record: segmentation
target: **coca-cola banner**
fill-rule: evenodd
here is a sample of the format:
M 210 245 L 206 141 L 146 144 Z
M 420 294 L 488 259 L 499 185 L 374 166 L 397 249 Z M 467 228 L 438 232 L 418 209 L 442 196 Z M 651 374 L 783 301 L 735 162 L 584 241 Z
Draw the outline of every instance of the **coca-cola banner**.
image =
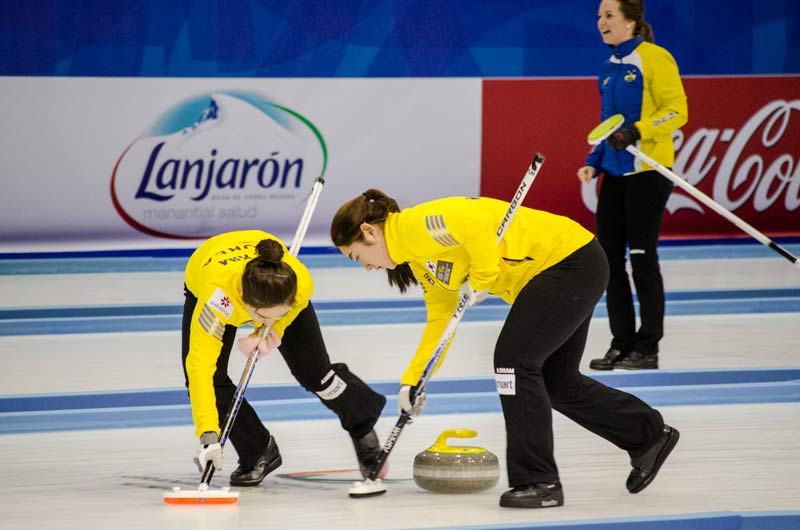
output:
M 695 77 L 683 78 L 689 104 L 689 122 L 675 134 L 676 158 L 673 171 L 717 202 L 761 231 L 773 237 L 800 235 L 800 76 L 749 76 L 745 77 Z M 590 148 L 585 137 L 599 121 L 600 105 L 596 79 L 569 79 L 484 80 L 481 194 L 501 198 L 510 198 L 535 151 L 541 151 L 547 158 L 544 166 L 525 204 L 570 216 L 593 230 L 598 179 L 582 186 L 576 174 Z M 740 229 L 677 187 L 669 199 L 662 234 L 666 238 L 747 237 Z

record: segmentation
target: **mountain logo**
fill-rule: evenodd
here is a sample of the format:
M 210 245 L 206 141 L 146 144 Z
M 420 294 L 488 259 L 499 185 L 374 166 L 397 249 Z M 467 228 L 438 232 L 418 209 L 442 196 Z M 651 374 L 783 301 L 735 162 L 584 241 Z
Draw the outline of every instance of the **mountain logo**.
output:
M 271 221 L 297 217 L 297 207 L 310 191 L 316 178 L 324 175 L 327 164 L 327 148 L 322 134 L 310 120 L 298 112 L 252 92 L 214 92 L 195 97 L 177 104 L 161 116 L 151 128 L 131 143 L 120 155 L 112 171 L 110 191 L 113 205 L 120 216 L 135 229 L 156 237 L 176 239 L 199 239 L 223 232 L 270 225 Z

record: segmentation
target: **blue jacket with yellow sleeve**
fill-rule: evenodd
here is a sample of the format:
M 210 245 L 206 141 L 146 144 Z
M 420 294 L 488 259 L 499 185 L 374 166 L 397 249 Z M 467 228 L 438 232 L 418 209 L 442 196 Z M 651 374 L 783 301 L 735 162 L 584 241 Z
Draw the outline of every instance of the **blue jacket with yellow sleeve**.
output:
M 645 42 L 641 36 L 629 40 L 613 48 L 612 56 L 603 64 L 598 82 L 601 99 L 601 121 L 615 114 L 623 114 L 626 124 L 634 123 L 642 136 L 636 145 L 640 150 L 665 166 L 670 167 L 674 164 L 674 151 L 671 134 L 686 123 L 688 119 L 687 99 L 676 62 L 668 51 L 654 44 Z M 586 159 L 586 165 L 594 167 L 597 175 L 602 172 L 617 176 L 653 169 L 626 151 L 615 151 L 603 142 L 594 147 Z
M 275 321 L 271 327 L 282 337 L 285 330 L 303 309 L 307 308 L 313 289 L 313 281 L 307 268 L 295 257 L 291 255 L 281 241 L 274 236 L 262 231 L 252 230 L 225 233 L 206 240 L 190 257 L 185 272 L 185 285 L 198 301 L 191 318 L 189 351 L 185 364 L 193 417 L 197 435 L 210 431 L 219 432 L 219 424 L 213 380 L 221 350 L 223 333 L 226 325 L 238 327 L 251 322 L 251 318 L 245 307 L 241 291 L 241 280 L 246 264 L 258 255 L 256 248 L 259 242 L 265 239 L 275 240 L 284 247 L 283 261 L 290 266 L 297 276 L 298 289 L 294 303 L 288 313 Z
M 571 219 L 542 211 L 521 207 L 510 224 L 504 238 L 498 246 L 496 232 L 510 204 L 496 199 L 455 197 L 431 201 L 389 215 L 384 225 L 384 234 L 389 255 L 397 263 L 408 263 L 423 290 L 427 313 L 427 323 L 419 346 L 409 366 L 401 378 L 401 383 L 416 386 L 459 301 L 459 289 L 468 276 L 470 285 L 475 291 L 486 290 L 512 304 L 524 286 L 537 274 L 562 260 L 591 241 L 593 234 Z

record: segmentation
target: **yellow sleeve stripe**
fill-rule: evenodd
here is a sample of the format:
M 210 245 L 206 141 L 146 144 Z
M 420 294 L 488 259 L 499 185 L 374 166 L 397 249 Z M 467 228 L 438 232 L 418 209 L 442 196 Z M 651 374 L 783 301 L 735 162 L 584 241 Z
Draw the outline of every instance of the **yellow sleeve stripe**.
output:
M 449 232 L 445 225 L 443 217 L 440 213 L 439 215 L 430 215 L 425 217 L 426 228 L 433 239 L 441 245 L 446 247 L 459 245 L 459 243 Z
M 224 326 L 208 305 L 204 305 L 198 318 L 198 322 L 203 330 L 216 339 L 221 340 L 224 332 Z

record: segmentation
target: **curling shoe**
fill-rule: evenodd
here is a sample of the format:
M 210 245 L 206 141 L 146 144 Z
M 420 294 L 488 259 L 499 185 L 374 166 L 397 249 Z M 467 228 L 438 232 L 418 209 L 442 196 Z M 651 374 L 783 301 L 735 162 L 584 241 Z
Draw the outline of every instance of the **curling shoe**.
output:
M 612 370 L 616 362 L 617 362 L 625 355 L 621 350 L 614 348 L 609 348 L 604 357 L 593 359 L 590 362 L 589 367 L 594 370 Z
M 373 428 L 367 434 L 360 438 L 351 438 L 353 442 L 359 466 L 360 471 L 363 477 L 367 478 L 370 472 L 380 457 L 382 450 L 379 440 Z M 388 460 L 377 477 L 382 479 L 388 469 Z
M 631 464 L 633 468 L 630 473 L 626 483 L 626 487 L 630 493 L 634 494 L 639 492 L 646 488 L 653 480 L 666 459 L 669 455 L 679 440 L 680 434 L 678 430 L 667 425 L 665 425 L 661 435 L 657 441 L 643 454 L 635 458 L 631 458 Z
M 258 486 L 264 479 L 266 475 L 278 468 L 282 463 L 282 459 L 274 436 L 271 436 L 265 451 L 252 468 L 246 469 L 241 465 L 230 475 L 230 484 L 233 486 L 246 487 Z
M 635 351 L 631 351 L 622 358 L 613 364 L 614 369 L 634 370 L 645 369 L 658 369 L 658 354 L 645 354 Z
M 534 483 L 515 487 L 507 491 L 502 494 L 499 503 L 501 507 L 519 508 L 542 508 L 563 506 L 564 502 L 562 486 L 559 481 L 545 483 Z

